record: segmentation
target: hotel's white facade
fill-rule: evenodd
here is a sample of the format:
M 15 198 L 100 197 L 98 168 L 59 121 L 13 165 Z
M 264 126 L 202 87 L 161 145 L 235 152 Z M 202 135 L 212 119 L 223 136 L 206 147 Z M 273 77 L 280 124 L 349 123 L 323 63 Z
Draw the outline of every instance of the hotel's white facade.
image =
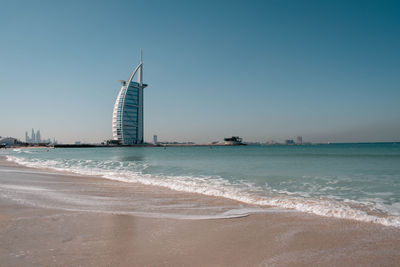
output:
M 143 144 L 144 141 L 143 136 L 143 89 L 148 85 L 143 83 L 143 70 L 142 53 L 141 55 L 140 62 L 131 75 L 128 81 L 121 81 L 122 85 L 117 97 L 114 107 L 112 119 L 112 125 L 113 139 L 122 142 L 120 143 L 126 145 L 139 144 Z M 137 82 L 133 81 L 137 73 Z

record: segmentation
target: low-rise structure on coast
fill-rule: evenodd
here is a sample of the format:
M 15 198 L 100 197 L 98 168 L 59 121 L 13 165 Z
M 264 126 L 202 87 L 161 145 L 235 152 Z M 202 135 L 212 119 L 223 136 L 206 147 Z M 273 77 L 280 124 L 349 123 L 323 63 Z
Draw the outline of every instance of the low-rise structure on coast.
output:
M 0 146 L 2 147 L 13 146 L 21 144 L 22 142 L 15 138 L 11 137 L 6 137 L 4 138 L 0 137 Z

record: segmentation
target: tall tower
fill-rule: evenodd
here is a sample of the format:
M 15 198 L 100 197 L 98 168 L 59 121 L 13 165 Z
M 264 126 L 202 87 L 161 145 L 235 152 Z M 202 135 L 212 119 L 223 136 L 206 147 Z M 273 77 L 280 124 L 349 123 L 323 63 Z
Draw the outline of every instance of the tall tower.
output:
M 143 144 L 143 133 L 144 129 L 143 114 L 143 89 L 148 85 L 143 83 L 143 69 L 142 50 L 140 53 L 140 63 L 133 71 L 128 81 L 120 81 L 122 85 L 117 97 L 114 107 L 112 119 L 112 123 L 113 139 L 122 142 L 120 143 L 126 145 L 139 144 Z M 137 72 L 137 81 L 133 80 Z
M 31 138 L 31 142 L 34 143 L 36 142 L 35 133 L 33 128 L 32 127 Z
M 28 143 L 30 142 L 29 135 L 28 137 L 28 133 L 26 130 L 25 135 L 25 142 Z
M 36 141 L 37 143 L 41 143 L 41 139 L 40 130 L 37 130 L 36 137 Z
M 296 140 L 296 144 L 302 144 L 303 143 L 302 136 L 297 136 Z

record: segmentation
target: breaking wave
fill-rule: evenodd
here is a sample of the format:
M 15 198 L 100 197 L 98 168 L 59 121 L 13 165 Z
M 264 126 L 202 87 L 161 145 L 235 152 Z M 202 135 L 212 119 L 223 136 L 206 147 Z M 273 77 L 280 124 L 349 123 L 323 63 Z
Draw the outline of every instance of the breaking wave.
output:
M 391 212 L 370 203 L 364 203 L 346 199 L 339 201 L 326 197 L 317 198 L 313 197 L 294 195 L 290 192 L 281 191 L 273 193 L 269 192 L 246 181 L 232 182 L 218 176 L 180 176 L 158 175 L 146 173 L 146 169 L 150 166 L 147 163 L 134 161 L 126 162 L 122 162 L 109 160 L 105 161 L 93 160 L 59 159 L 49 160 L 17 157 L 13 156 L 7 156 L 8 160 L 28 167 L 37 168 L 46 168 L 54 170 L 84 175 L 100 176 L 104 178 L 125 182 L 130 182 L 163 187 L 168 188 L 173 190 L 226 198 L 253 205 L 264 206 L 269 206 L 295 210 L 308 213 L 329 217 L 349 219 L 380 224 L 387 226 L 400 227 L 400 217 L 397 212 Z

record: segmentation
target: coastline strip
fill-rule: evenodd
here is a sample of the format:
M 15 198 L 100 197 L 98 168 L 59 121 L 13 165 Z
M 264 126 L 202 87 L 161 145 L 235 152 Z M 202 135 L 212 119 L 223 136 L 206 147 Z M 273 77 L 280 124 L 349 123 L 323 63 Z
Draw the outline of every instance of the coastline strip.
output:
M 197 208 L 206 207 L 238 207 L 238 202 L 224 199 L 174 191 L 163 188 L 130 183 L 124 183 L 93 177 L 46 172 L 21 166 L 0 159 L 0 180 L 1 184 L 0 205 L 0 261 L 6 266 L 82 265 L 87 266 L 107 266 L 111 265 L 128 266 L 157 266 L 161 265 L 178 266 L 186 265 L 197 266 L 308 266 L 312 265 L 327 266 L 372 266 L 393 266 L 400 262 L 400 229 L 374 224 L 324 217 L 296 212 L 253 213 L 245 217 L 226 219 L 187 220 L 164 218 L 153 218 L 130 215 L 114 214 L 103 212 L 69 211 L 57 206 L 45 208 L 7 198 L 7 194 L 13 194 L 20 199 L 46 200 L 41 198 L 41 193 L 62 193 L 64 197 L 70 195 L 77 206 L 110 203 L 120 205 L 140 207 L 147 203 L 160 204 L 163 200 L 168 202 L 162 208 L 173 207 L 179 212 L 186 203 L 197 203 Z
M 205 196 L 223 198 L 229 200 L 241 202 L 244 205 L 256 206 L 262 208 L 274 207 L 284 209 L 294 210 L 306 213 L 316 214 L 320 216 L 347 219 L 365 222 L 370 222 L 400 228 L 400 217 L 376 212 L 373 210 L 367 210 L 348 203 L 327 199 L 302 198 L 302 197 L 281 195 L 277 196 L 261 196 L 238 190 L 236 188 L 222 184 L 218 181 L 199 179 L 193 180 L 183 176 L 170 177 L 158 176 L 154 176 L 136 171 L 124 171 L 123 175 L 117 172 L 97 168 L 83 169 L 80 167 L 75 168 L 70 166 L 66 167 L 55 166 L 52 161 L 44 162 L 32 162 L 13 156 L 7 156 L 8 159 L 22 165 L 39 169 L 47 168 L 65 173 L 74 173 L 80 175 L 85 175 L 101 177 L 112 180 L 130 183 L 138 183 L 149 186 L 154 186 L 174 190 L 178 192 L 195 193 Z

